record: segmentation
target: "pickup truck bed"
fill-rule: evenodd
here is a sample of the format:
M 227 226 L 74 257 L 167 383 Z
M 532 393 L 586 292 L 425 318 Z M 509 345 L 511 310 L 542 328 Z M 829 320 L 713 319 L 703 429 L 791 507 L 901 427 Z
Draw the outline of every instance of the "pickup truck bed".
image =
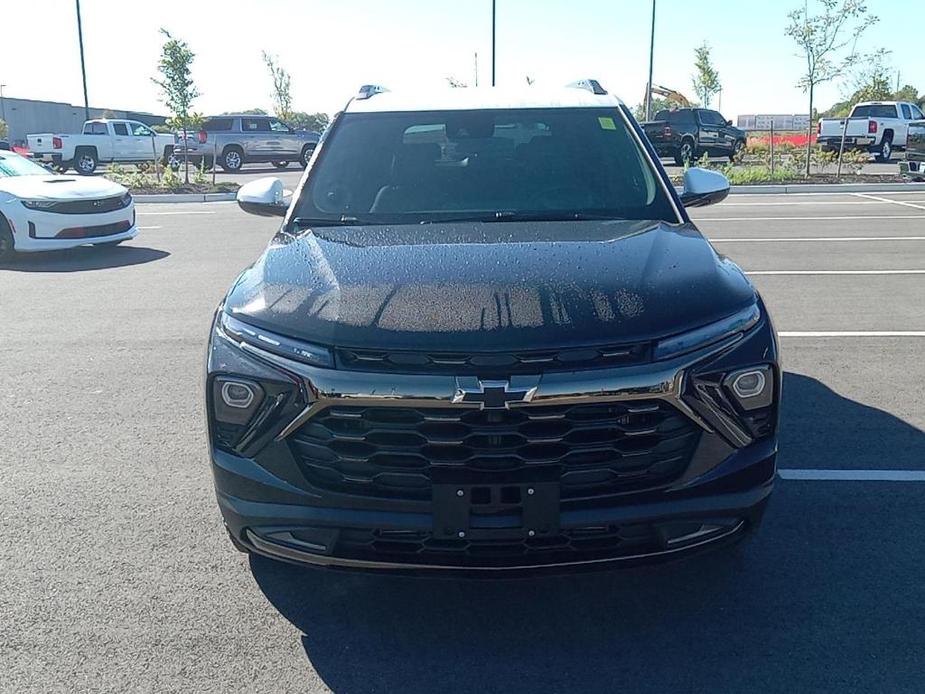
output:
M 855 105 L 848 119 L 823 119 L 819 121 L 817 140 L 822 149 L 828 151 L 837 151 L 841 148 L 843 135 L 845 149 L 863 149 L 875 154 L 880 161 L 889 161 L 894 150 L 903 150 L 906 146 L 909 123 L 924 116 L 916 104 L 905 102 L 862 102 Z

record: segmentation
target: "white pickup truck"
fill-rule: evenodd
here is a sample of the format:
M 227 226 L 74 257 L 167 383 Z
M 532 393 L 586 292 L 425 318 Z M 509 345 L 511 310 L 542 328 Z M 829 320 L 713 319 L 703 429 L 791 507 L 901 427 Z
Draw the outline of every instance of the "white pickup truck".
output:
M 817 140 L 824 151 L 839 151 L 844 129 L 845 149 L 864 149 L 876 155 L 878 161 L 889 161 L 894 150 L 905 149 L 909 123 L 923 118 L 923 113 L 915 103 L 890 101 L 875 101 L 856 103 L 848 118 L 847 129 L 845 131 L 845 119 L 823 119 L 819 120 Z
M 49 163 L 63 172 L 72 167 L 81 175 L 92 175 L 100 163 L 118 162 L 123 163 L 153 162 L 156 157 L 166 164 L 176 165 L 173 154 L 175 139 L 173 134 L 158 134 L 146 125 L 138 121 L 114 119 L 94 119 L 85 122 L 81 134 L 66 134 L 44 133 L 27 135 L 28 148 L 35 160 Z

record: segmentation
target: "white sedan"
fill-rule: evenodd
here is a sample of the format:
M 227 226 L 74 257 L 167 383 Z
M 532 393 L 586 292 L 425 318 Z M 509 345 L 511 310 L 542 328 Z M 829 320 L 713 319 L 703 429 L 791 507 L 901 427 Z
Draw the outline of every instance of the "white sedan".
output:
M 137 235 L 133 198 L 126 188 L 103 178 L 72 177 L 54 174 L 24 157 L 9 151 L 0 151 L 0 258 L 10 256 L 15 252 L 28 252 L 65 249 L 83 245 L 115 245 Z

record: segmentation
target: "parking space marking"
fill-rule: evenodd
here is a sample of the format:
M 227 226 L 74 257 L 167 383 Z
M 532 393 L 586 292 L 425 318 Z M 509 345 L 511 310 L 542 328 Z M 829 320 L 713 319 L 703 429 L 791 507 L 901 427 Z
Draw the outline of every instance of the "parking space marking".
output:
M 778 337 L 787 338 L 809 338 L 832 337 L 925 337 L 925 331 L 778 331 Z
M 877 196 L 871 194 L 859 193 L 853 194 L 857 197 L 873 200 L 883 203 L 888 203 L 921 210 L 925 211 L 925 206 L 908 201 L 894 200 Z
M 710 241 L 716 243 L 774 243 L 781 242 L 785 243 L 796 242 L 856 242 L 879 241 L 920 241 L 925 240 L 925 236 L 884 236 L 882 237 L 796 237 L 790 238 L 786 237 L 764 238 L 709 238 Z
M 731 202 L 725 201 L 721 204 L 720 208 L 731 207 L 751 207 L 804 206 L 839 205 L 844 206 L 877 205 L 888 203 L 896 203 L 896 201 L 884 199 L 870 200 L 837 200 L 815 201 L 793 201 L 771 202 Z M 925 200 L 922 201 L 914 200 L 906 202 L 913 203 L 925 203 Z
M 745 271 L 747 275 L 753 276 L 764 275 L 912 275 L 925 274 L 925 270 L 919 269 L 909 269 L 907 270 L 777 270 L 755 271 Z
M 878 481 L 901 482 L 925 482 L 925 470 L 876 470 L 820 469 L 778 469 L 778 475 L 785 480 L 818 481 Z
M 197 210 L 181 211 L 154 211 L 140 210 L 136 209 L 136 214 L 143 215 L 159 215 L 164 216 L 171 215 L 175 216 L 184 215 L 212 215 L 216 214 L 216 211 Z
M 925 219 L 925 214 L 918 215 L 852 215 L 830 216 L 785 216 L 763 217 L 730 217 L 692 218 L 696 223 L 707 222 L 723 222 L 784 221 L 854 221 L 888 219 Z M 925 212 L 925 207 L 920 208 Z

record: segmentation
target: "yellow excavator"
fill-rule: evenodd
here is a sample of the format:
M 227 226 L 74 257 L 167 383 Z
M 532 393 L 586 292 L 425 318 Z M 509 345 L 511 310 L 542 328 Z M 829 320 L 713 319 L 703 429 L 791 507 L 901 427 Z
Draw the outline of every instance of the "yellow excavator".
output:
M 651 85 L 643 99 L 644 104 L 650 94 L 660 96 L 675 104 L 680 108 L 688 108 L 692 105 L 690 100 L 685 96 L 679 92 L 663 86 L 657 85 Z

